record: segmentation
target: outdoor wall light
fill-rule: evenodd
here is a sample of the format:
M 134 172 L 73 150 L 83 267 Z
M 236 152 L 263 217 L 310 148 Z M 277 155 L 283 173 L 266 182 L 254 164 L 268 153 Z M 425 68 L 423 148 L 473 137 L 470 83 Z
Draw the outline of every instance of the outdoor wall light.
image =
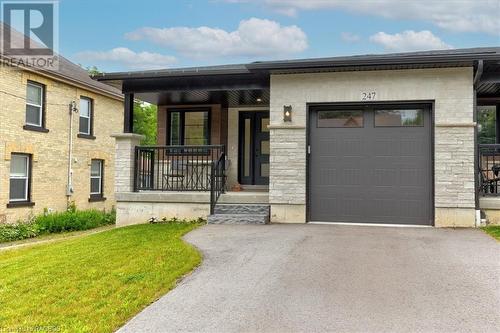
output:
M 262 102 L 262 98 L 258 98 L 257 97 L 256 102 L 261 103 Z
M 283 118 L 284 122 L 291 122 L 292 120 L 292 106 L 290 105 L 285 105 L 283 108 Z

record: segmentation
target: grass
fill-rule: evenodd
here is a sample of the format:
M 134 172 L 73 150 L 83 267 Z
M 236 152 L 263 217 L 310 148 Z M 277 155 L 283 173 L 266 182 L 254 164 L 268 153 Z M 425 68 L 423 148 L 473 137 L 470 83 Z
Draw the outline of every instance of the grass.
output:
M 75 332 L 112 332 L 149 304 L 174 287 L 178 279 L 198 265 L 201 260 L 201 255 L 196 249 L 179 238 L 199 225 L 192 223 L 170 223 L 140 225 L 110 230 L 96 234 L 13 250 L 0 251 L 0 331 Z
M 482 227 L 482 230 L 489 234 L 489 235 L 493 237 L 497 240 L 500 241 L 500 225 L 489 225 L 491 226 Z

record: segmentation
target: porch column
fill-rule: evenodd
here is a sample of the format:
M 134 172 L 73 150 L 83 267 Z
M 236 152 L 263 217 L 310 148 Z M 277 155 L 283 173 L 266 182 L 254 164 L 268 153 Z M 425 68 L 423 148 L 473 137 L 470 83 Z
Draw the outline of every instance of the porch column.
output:
M 112 135 L 115 139 L 115 193 L 126 192 L 134 192 L 134 171 L 135 151 L 135 147 L 139 145 L 144 136 L 142 135 L 130 133 L 121 133 Z
M 133 133 L 133 122 L 134 114 L 133 116 L 134 100 L 134 94 L 132 93 L 125 93 L 124 106 L 124 133 Z

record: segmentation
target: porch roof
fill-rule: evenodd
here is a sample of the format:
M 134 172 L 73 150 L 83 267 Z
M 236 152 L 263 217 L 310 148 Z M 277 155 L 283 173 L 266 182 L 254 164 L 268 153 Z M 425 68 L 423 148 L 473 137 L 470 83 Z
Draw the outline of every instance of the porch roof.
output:
M 94 78 L 120 89 L 125 93 L 134 93 L 135 97 L 155 104 L 180 104 L 219 103 L 231 105 L 255 105 L 268 103 L 270 75 L 276 74 L 319 72 L 379 70 L 472 66 L 477 70 L 479 62 L 483 62 L 481 79 L 475 84 L 479 97 L 498 97 L 500 93 L 500 47 L 475 48 L 384 54 L 376 54 L 307 59 L 268 61 L 260 61 L 244 64 L 181 68 L 145 71 L 104 73 Z

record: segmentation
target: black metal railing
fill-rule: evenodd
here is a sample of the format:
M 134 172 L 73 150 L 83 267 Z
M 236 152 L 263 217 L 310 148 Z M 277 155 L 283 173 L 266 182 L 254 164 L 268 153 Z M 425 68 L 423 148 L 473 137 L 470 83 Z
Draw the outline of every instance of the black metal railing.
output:
M 478 144 L 478 155 L 479 185 L 479 194 L 484 195 L 498 195 L 500 190 L 499 186 L 500 178 L 500 144 Z
M 225 154 L 226 153 L 222 152 L 217 160 L 213 162 L 212 167 L 211 178 L 210 185 L 211 183 L 210 196 L 210 214 L 214 214 L 214 209 L 221 194 L 224 193 L 225 185 L 225 169 L 226 161 Z
M 224 145 L 204 145 L 202 146 L 137 146 L 135 149 L 135 166 L 134 189 L 136 191 L 146 190 L 149 191 L 211 191 L 211 186 L 214 163 L 218 162 L 221 156 L 225 158 Z

